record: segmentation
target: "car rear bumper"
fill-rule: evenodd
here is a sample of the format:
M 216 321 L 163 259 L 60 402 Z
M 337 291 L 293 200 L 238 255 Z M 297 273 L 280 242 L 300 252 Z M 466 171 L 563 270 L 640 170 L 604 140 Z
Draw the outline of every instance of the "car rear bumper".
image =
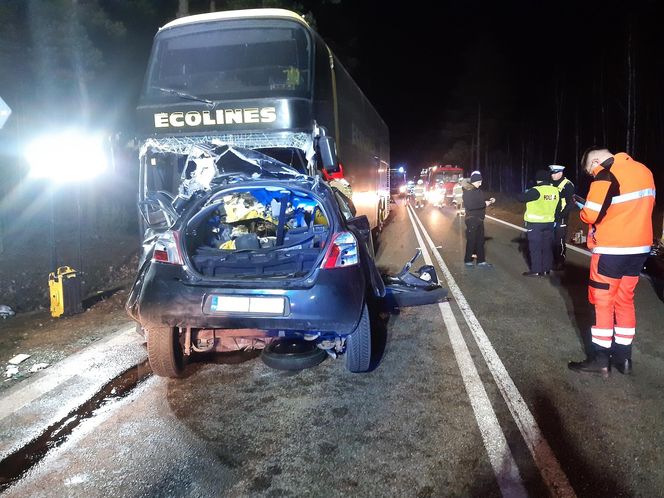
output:
M 159 325 L 212 329 L 252 329 L 319 332 L 345 335 L 351 333 L 359 321 L 365 298 L 366 285 L 362 269 L 358 266 L 319 271 L 312 287 L 304 289 L 246 288 L 217 287 L 212 283 L 190 283 L 184 270 L 179 267 L 153 263 L 146 273 L 137 303 L 136 314 L 144 328 Z M 212 310 L 211 303 L 214 296 L 234 297 L 259 299 L 268 298 L 285 300 L 283 313 L 247 312 L 224 312 Z

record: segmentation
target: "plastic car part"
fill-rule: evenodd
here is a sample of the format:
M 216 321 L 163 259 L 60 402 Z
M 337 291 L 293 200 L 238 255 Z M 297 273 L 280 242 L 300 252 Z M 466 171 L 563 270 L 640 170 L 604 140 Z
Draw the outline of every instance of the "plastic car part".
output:
M 328 355 L 325 350 L 318 348 L 315 342 L 301 339 L 279 339 L 269 343 L 263 350 L 261 357 L 262 361 L 268 366 L 277 370 L 292 371 L 297 371 L 312 367 L 321 363 Z
M 181 377 L 183 373 L 185 364 L 183 350 L 180 343 L 179 336 L 179 329 L 166 326 L 152 326 L 147 329 L 147 346 L 149 362 L 153 372 L 158 376 L 174 378 Z
M 365 302 L 360 320 L 355 330 L 347 337 L 346 342 L 345 363 L 348 370 L 355 373 L 359 373 L 369 371 L 371 364 L 371 331 L 369 311 Z
M 439 303 L 446 299 L 448 291 L 439 284 L 435 269 L 430 265 L 425 265 L 419 268 L 416 274 L 409 271 L 413 263 L 421 256 L 421 250 L 418 249 L 414 257 L 404 265 L 403 269 L 396 276 L 383 276 L 386 292 L 384 301 L 388 309 L 395 309 L 405 307 L 416 306 Z

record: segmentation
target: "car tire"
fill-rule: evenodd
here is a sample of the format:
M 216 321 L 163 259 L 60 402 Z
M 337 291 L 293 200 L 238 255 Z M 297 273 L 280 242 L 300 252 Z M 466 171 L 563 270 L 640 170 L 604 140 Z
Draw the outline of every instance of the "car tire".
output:
M 348 370 L 355 373 L 367 372 L 370 368 L 371 364 L 371 327 L 368 306 L 365 302 L 359 323 L 353 332 L 348 336 L 346 340 L 345 363 Z
M 314 342 L 301 339 L 279 339 L 273 341 L 266 345 L 261 355 L 261 359 L 268 367 L 279 370 L 286 371 L 297 371 L 302 370 L 316 366 L 322 362 L 327 356 L 326 351 L 317 347 Z
M 147 347 L 149 362 L 153 373 L 159 376 L 173 378 L 181 377 L 184 371 L 184 354 L 179 339 L 179 335 L 176 328 L 163 326 L 165 327 L 152 327 L 147 330 Z

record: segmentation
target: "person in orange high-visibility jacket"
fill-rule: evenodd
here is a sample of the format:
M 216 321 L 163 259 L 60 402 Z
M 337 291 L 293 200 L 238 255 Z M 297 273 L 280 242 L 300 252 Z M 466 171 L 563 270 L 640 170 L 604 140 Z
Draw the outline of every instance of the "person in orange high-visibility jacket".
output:
M 588 248 L 592 251 L 590 267 L 589 300 L 595 309 L 595 323 L 591 329 L 593 354 L 583 361 L 569 363 L 569 368 L 574 371 L 608 376 L 612 366 L 625 375 L 632 372 L 631 350 L 636 328 L 634 301 L 634 292 L 639 276 L 653 244 L 652 213 L 655 201 L 655 187 L 652 173 L 648 168 L 625 153 L 614 154 L 603 148 L 592 148 L 585 152 L 582 162 L 587 172 L 594 177 L 585 204 L 579 204 L 581 220 L 589 225 Z

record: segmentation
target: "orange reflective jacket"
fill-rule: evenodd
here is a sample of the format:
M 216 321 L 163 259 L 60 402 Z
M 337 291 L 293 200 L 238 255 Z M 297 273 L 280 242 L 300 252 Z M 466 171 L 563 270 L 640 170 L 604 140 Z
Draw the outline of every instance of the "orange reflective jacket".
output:
M 581 212 L 581 220 L 589 224 L 588 247 L 593 253 L 606 254 L 637 254 L 649 252 L 653 243 L 652 212 L 655 201 L 655 187 L 652 173 L 648 168 L 624 153 L 619 153 L 607 160 L 593 170 L 594 179 L 591 185 L 586 202 Z

